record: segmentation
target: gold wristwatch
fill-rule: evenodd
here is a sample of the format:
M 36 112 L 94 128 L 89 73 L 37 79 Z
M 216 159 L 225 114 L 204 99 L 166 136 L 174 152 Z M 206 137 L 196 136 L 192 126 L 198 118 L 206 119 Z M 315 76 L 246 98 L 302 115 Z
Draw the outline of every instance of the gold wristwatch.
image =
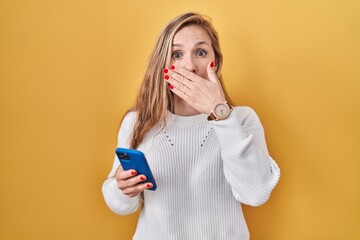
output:
M 226 119 L 230 114 L 233 108 L 233 107 L 226 102 L 224 103 L 219 103 L 214 106 L 213 110 L 210 114 L 207 119 L 210 121 L 215 120 L 215 121 L 222 120 Z

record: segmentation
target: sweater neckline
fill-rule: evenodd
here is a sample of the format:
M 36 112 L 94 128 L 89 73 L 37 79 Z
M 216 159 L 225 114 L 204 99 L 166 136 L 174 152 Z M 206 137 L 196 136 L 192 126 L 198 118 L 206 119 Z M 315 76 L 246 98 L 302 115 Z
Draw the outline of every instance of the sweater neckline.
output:
M 193 125 L 200 124 L 208 122 L 206 114 L 200 114 L 188 116 L 185 116 L 177 115 L 173 113 L 168 110 L 167 113 L 167 121 L 175 124 L 184 125 Z

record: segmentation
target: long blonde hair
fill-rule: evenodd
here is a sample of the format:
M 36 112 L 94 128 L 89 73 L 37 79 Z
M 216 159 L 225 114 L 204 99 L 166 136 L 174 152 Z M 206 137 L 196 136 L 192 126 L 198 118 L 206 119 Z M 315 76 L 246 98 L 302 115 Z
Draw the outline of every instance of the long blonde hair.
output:
M 215 63 L 217 66 L 217 75 L 224 90 L 227 101 L 231 104 L 231 101 L 223 86 L 223 82 L 221 73 L 223 58 L 220 48 L 218 34 L 212 25 L 210 20 L 200 14 L 191 12 L 180 15 L 172 20 L 161 32 L 156 42 L 155 47 L 150 57 L 145 75 L 142 82 L 135 106 L 135 107 L 130 110 L 137 112 L 137 117 L 132 134 L 130 142 L 130 148 L 136 149 L 142 142 L 147 132 L 159 122 L 163 121 L 165 122 L 167 111 L 169 110 L 173 112 L 172 92 L 168 89 L 168 85 L 163 79 L 162 69 L 169 66 L 171 58 L 171 49 L 174 36 L 179 30 L 186 26 L 195 25 L 202 27 L 208 34 L 211 40 L 212 46 L 215 53 Z

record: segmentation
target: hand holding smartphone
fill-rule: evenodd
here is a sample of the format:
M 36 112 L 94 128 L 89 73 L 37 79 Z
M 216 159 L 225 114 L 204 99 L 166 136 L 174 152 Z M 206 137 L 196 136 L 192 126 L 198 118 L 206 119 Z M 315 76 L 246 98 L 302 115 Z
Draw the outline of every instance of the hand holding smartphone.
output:
M 132 149 L 121 148 L 117 148 L 115 152 L 124 170 L 128 170 L 132 169 L 136 170 L 138 174 L 142 174 L 146 176 L 147 182 L 151 182 L 153 186 L 152 188 L 148 188 L 148 190 L 156 190 L 157 186 L 154 178 L 151 171 L 144 154 L 140 151 Z

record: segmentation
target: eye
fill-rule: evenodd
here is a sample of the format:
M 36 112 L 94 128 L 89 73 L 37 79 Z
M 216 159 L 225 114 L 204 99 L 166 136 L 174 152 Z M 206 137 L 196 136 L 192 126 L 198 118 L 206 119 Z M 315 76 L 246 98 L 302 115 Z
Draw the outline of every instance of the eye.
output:
M 173 52 L 172 55 L 173 60 L 174 59 L 178 59 L 181 58 L 182 54 L 178 52 Z
M 207 52 L 204 50 L 198 50 L 196 53 L 197 56 L 202 57 L 206 56 Z

